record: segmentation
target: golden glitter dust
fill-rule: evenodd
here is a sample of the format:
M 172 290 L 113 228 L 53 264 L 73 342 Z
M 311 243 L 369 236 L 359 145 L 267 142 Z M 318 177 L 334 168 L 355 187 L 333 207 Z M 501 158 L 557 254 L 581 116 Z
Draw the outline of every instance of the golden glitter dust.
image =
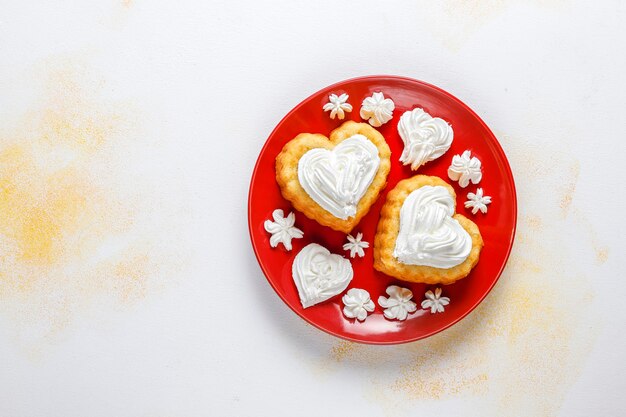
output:
M 581 263 L 603 262 L 610 251 L 598 243 L 589 223 L 575 206 L 576 183 L 580 167 L 577 161 L 565 155 L 558 161 L 545 157 L 551 152 L 533 152 L 533 145 L 518 138 L 514 140 L 503 137 L 515 172 L 525 173 L 527 181 L 517 184 L 520 209 L 516 241 L 506 270 L 491 294 L 468 317 L 449 329 L 430 338 L 405 345 L 384 347 L 363 345 L 342 341 L 331 347 L 328 358 L 316 366 L 326 373 L 349 368 L 363 373 L 367 382 L 364 395 L 389 415 L 408 413 L 413 407 L 428 401 L 461 396 L 484 416 L 555 416 L 569 387 L 573 384 L 595 339 L 595 333 L 589 330 L 594 319 L 587 308 L 593 299 L 590 281 L 581 271 Z M 572 256 L 567 239 L 560 232 L 565 229 L 573 230 L 580 239 L 589 243 L 589 259 L 579 261 Z M 534 207 L 526 197 L 541 192 L 544 186 L 560 191 L 546 195 L 540 206 Z
M 335 345 L 331 349 L 330 354 L 331 358 L 338 362 L 342 361 L 345 358 L 356 350 L 360 346 L 357 344 L 352 342 L 346 341 L 341 341 Z
M 115 155 L 123 151 L 124 144 L 133 139 L 134 121 L 132 109 L 124 103 L 109 102 L 99 96 L 103 82 L 91 79 L 84 63 L 76 59 L 55 59 L 45 63 L 45 71 L 36 78 L 44 80 L 39 97 L 23 117 L 11 124 L 3 123 L 0 127 L 0 318 L 12 318 L 15 340 L 34 352 L 40 349 L 42 341 L 54 339 L 78 313 L 98 297 L 111 297 L 124 303 L 140 299 L 146 292 L 157 267 L 149 244 L 139 237 L 135 225 L 137 202 L 119 193 L 115 186 Z

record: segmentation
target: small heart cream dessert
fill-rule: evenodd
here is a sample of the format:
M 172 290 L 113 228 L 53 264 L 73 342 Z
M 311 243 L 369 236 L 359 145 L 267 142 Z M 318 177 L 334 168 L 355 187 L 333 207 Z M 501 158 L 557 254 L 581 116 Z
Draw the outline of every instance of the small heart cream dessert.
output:
M 377 199 L 380 192 L 385 186 L 390 167 L 390 150 L 383 136 L 375 129 L 367 124 L 349 121 L 332 131 L 329 139 L 320 134 L 301 133 L 286 144 L 276 159 L 276 177 L 283 196 L 292 203 L 295 208 L 321 224 L 343 232 L 348 233 L 355 227 Z
M 386 202 L 382 209 L 374 244 L 374 268 L 388 275 L 407 281 L 431 284 L 449 284 L 467 276 L 478 261 L 483 242 L 480 232 L 476 224 L 460 214 L 455 214 L 456 204 L 456 196 L 453 188 L 439 177 L 418 175 L 408 179 L 401 181 L 388 193 Z
M 292 276 L 296 286 L 302 306 L 306 308 L 327 300 L 345 290 L 353 277 L 353 270 L 350 261 L 337 254 L 333 254 L 321 245 L 312 243 L 305 247 L 296 255 L 292 267 Z
M 397 127 L 400 136 L 404 144 L 404 148 L 399 160 L 405 165 L 411 165 L 411 170 L 416 170 L 425 163 L 435 160 L 447 152 L 451 145 L 453 140 L 453 131 L 451 126 L 444 120 L 438 117 L 433 117 L 421 108 L 416 108 L 410 111 L 406 111 L 401 117 Z

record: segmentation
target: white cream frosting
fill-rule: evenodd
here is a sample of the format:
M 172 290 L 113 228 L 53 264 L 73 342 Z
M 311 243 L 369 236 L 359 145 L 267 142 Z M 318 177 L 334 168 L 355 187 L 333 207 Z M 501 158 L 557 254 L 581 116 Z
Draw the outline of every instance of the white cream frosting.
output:
M 303 307 L 306 308 L 327 300 L 332 297 L 339 294 L 345 290 L 353 277 L 353 270 L 350 261 L 338 255 L 330 253 L 327 249 L 320 245 L 315 243 L 311 243 L 305 247 L 296 255 L 292 267 L 292 276 L 298 291 L 300 300 Z
M 330 111 L 330 118 L 333 119 L 337 116 L 339 120 L 343 120 L 345 117 L 345 113 L 351 112 L 353 108 L 352 105 L 347 102 L 349 95 L 344 93 L 338 96 L 335 94 L 329 94 L 329 102 L 322 107 L 325 112 Z
M 482 180 L 481 161 L 477 158 L 471 156 L 471 151 L 467 150 L 460 155 L 455 155 L 449 168 L 448 169 L 448 177 L 454 181 L 458 181 L 459 185 L 463 188 L 467 187 L 471 181 L 473 184 L 477 184 Z
M 374 302 L 371 300 L 369 292 L 363 289 L 352 288 L 341 298 L 344 305 L 343 314 L 348 318 L 355 318 L 360 321 L 364 321 L 369 313 L 373 312 L 375 308 Z
M 298 179 L 304 190 L 316 203 L 336 217 L 344 220 L 356 214 L 358 204 L 372 182 L 378 170 L 380 163 L 380 159 L 377 147 L 363 135 L 356 134 L 338 144 L 334 149 L 330 150 L 319 148 L 311 149 L 302 156 L 298 163 Z
M 390 98 L 385 98 L 383 92 L 374 92 L 372 96 L 364 98 L 360 111 L 360 115 L 364 120 L 368 120 L 369 124 L 375 127 L 379 127 L 392 119 L 395 106 L 394 102 Z
M 389 296 L 389 297 L 380 296 L 378 300 L 379 305 L 384 309 L 383 313 L 386 318 L 391 319 L 396 319 L 401 321 L 405 320 L 410 313 L 414 313 L 417 309 L 416 303 L 411 300 L 413 296 L 412 292 L 408 289 L 394 285 L 387 287 L 386 292 Z
M 404 148 L 399 160 L 405 165 L 410 164 L 412 170 L 418 169 L 421 165 L 438 158 L 444 154 L 450 147 L 453 140 L 453 131 L 450 125 L 444 120 L 440 118 L 431 116 L 421 108 L 417 108 L 406 112 L 402 115 L 398 124 L 398 132 L 404 143 Z
M 453 216 L 455 211 L 455 202 L 447 189 L 442 186 L 424 186 L 408 194 L 400 210 L 400 228 L 393 255 L 403 264 L 428 266 L 447 269 L 462 263 L 468 257 L 472 247 L 472 240 L 468 233 Z
M 450 297 L 442 297 L 442 288 L 436 288 L 435 292 L 428 290 L 425 294 L 425 299 L 422 301 L 421 306 L 424 309 L 430 309 L 431 314 L 444 312 L 446 304 L 447 306 L 450 301 Z
M 282 243 L 287 251 L 292 251 L 292 239 L 303 238 L 303 232 L 294 226 L 295 222 L 295 214 L 291 211 L 288 216 L 284 218 L 284 212 L 280 209 L 275 209 L 272 214 L 274 221 L 268 220 L 264 221 L 264 227 L 267 232 L 271 234 L 270 243 L 270 247 L 277 247 L 278 243 Z

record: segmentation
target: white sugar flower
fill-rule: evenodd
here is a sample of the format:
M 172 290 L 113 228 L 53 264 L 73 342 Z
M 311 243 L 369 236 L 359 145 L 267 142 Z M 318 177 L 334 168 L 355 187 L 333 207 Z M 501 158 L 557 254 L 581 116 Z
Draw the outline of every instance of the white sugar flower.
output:
M 467 150 L 460 155 L 455 155 L 449 168 L 448 169 L 448 175 L 451 180 L 458 181 L 459 185 L 463 188 L 467 187 L 471 181 L 473 184 L 477 184 L 482 180 L 481 161 L 475 157 L 471 157 L 471 151 Z
M 483 188 L 478 188 L 475 194 L 471 192 L 467 194 L 468 201 L 465 202 L 464 205 L 467 208 L 472 208 L 472 214 L 476 214 L 480 210 L 484 215 L 487 211 L 487 205 L 491 203 L 491 196 L 483 196 Z
M 422 301 L 421 305 L 423 309 L 430 309 L 431 314 L 442 312 L 444 312 L 444 306 L 448 305 L 451 300 L 447 297 L 441 297 L 442 292 L 442 288 L 437 288 L 434 293 L 429 289 L 425 294 L 426 299 Z
M 394 102 L 390 98 L 385 98 L 382 92 L 374 92 L 372 96 L 367 97 L 363 100 L 360 112 L 361 118 L 368 120 L 369 124 L 375 127 L 379 127 L 392 119 L 395 106 Z
M 270 241 L 270 247 L 277 247 L 278 243 L 282 243 L 287 251 L 291 251 L 292 247 L 291 240 L 294 238 L 303 238 L 303 232 L 294 226 L 295 220 L 295 215 L 292 211 L 285 219 L 283 210 L 279 209 L 275 209 L 272 214 L 274 221 L 268 220 L 264 221 L 264 227 L 266 231 L 272 234 Z
M 339 120 L 343 120 L 345 116 L 345 112 L 352 112 L 352 105 L 346 102 L 349 98 L 348 94 L 343 93 L 339 97 L 335 94 L 329 94 L 329 102 L 323 106 L 323 111 L 330 111 L 330 118 L 333 119 L 337 116 Z
M 417 309 L 416 304 L 411 299 L 413 295 L 411 290 L 393 285 L 387 288 L 386 291 L 390 298 L 385 298 L 384 296 L 380 296 L 378 300 L 378 304 L 385 309 L 384 312 L 384 316 L 389 319 L 405 320 L 409 313 L 414 313 Z
M 344 305 L 343 312 L 344 315 L 349 318 L 355 318 L 360 321 L 364 321 L 366 318 L 369 312 L 373 312 L 375 307 L 374 302 L 371 300 L 369 292 L 363 289 L 352 288 L 341 298 Z
M 348 243 L 344 244 L 343 247 L 344 250 L 350 250 L 350 257 L 353 258 L 358 254 L 359 257 L 364 257 L 364 249 L 369 247 L 369 243 L 365 241 L 362 241 L 363 234 L 358 232 L 356 238 L 351 235 L 347 235 Z

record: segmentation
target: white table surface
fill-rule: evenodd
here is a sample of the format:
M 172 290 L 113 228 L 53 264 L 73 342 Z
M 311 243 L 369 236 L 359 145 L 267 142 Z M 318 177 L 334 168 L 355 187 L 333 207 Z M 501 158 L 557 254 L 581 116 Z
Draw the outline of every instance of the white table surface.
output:
M 133 417 L 382 415 L 545 416 L 625 416 L 626 289 L 623 234 L 626 85 L 626 7 L 623 2 L 530 1 L 436 2 L 156 1 L 133 0 L 34 2 L 4 0 L 0 8 L 0 366 L 0 415 L 10 417 L 49 416 Z M 247 187 L 256 157 L 271 129 L 300 100 L 332 82 L 366 74 L 396 74 L 420 79 L 444 88 L 472 107 L 494 131 L 510 159 L 519 192 L 519 231 L 507 270 L 485 302 L 460 324 L 427 340 L 400 346 L 372 347 L 343 342 L 304 323 L 281 302 L 264 279 L 249 245 L 246 215 Z

